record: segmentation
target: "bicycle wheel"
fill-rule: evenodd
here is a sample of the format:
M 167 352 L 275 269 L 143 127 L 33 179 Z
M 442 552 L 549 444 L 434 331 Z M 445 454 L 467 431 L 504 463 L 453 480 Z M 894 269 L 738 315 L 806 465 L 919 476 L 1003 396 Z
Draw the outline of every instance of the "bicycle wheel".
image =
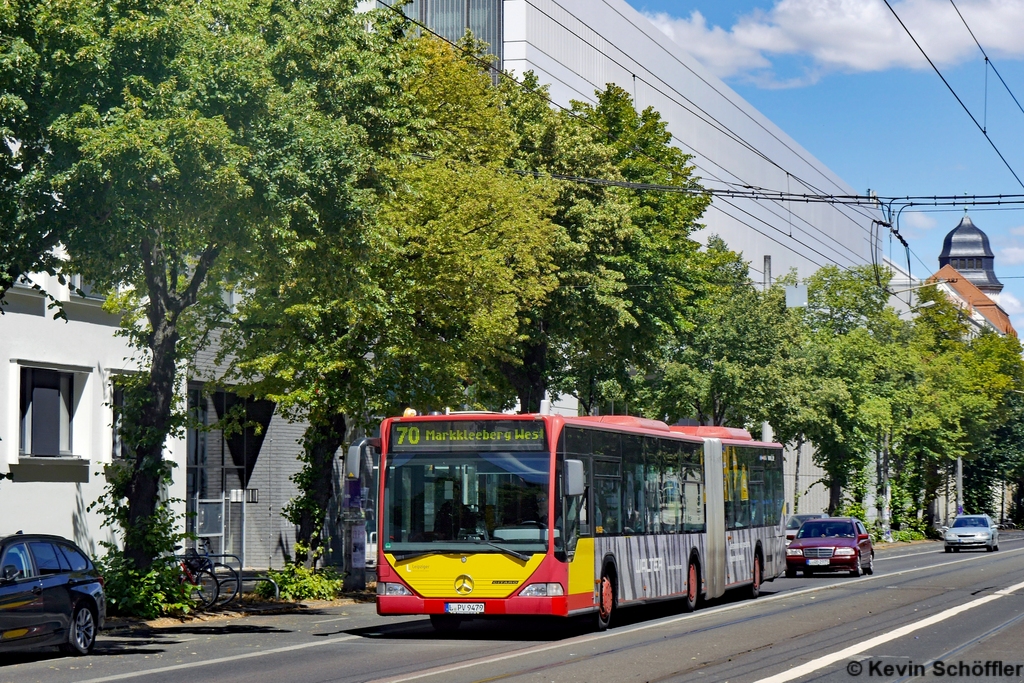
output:
M 216 577 L 209 570 L 204 568 L 195 573 L 194 578 L 194 582 L 190 582 L 191 586 L 190 597 L 199 605 L 204 609 L 213 605 L 218 600 L 218 583 Z
M 218 586 L 218 604 L 226 604 L 237 598 L 241 591 L 240 578 L 239 574 L 236 570 L 229 566 L 221 563 L 214 563 L 213 568 L 214 576 L 216 577 Z

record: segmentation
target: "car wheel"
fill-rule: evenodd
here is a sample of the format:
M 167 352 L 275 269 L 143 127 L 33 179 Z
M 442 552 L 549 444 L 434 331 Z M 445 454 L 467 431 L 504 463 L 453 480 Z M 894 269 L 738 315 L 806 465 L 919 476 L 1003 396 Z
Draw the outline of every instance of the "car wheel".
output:
M 861 562 L 859 555 L 855 559 L 854 567 L 850 571 L 849 573 L 851 577 L 859 577 L 863 574 Z
M 78 656 L 90 654 L 95 644 L 97 632 L 95 615 L 90 607 L 86 605 L 76 605 L 68 629 L 66 642 L 59 648 L 66 654 Z
M 953 549 L 954 552 L 959 553 L 961 549 L 958 547 Z
M 809 578 L 813 576 L 814 574 L 814 570 L 809 568 L 805 568 L 804 570 L 803 568 L 803 574 L 805 578 Z
M 785 572 L 786 579 L 787 578 L 796 578 L 797 576 L 797 572 L 795 569 L 787 568 Z
M 993 551 L 998 551 L 999 549 L 999 547 L 997 543 L 994 547 L 993 545 Z
M 687 580 L 687 593 L 683 603 L 683 612 L 693 612 L 696 608 L 699 592 L 699 573 L 695 562 L 691 560 L 688 567 Z
M 461 617 L 445 614 L 435 614 L 430 616 L 431 625 L 439 634 L 454 634 L 459 628 L 462 621 Z
M 874 571 L 873 569 L 874 555 L 873 551 L 870 556 L 869 562 L 868 566 L 864 570 L 867 575 L 873 575 Z
M 599 586 L 599 604 L 596 622 L 597 631 L 605 631 L 610 625 L 615 607 L 615 585 L 611 574 L 606 567 L 602 575 Z

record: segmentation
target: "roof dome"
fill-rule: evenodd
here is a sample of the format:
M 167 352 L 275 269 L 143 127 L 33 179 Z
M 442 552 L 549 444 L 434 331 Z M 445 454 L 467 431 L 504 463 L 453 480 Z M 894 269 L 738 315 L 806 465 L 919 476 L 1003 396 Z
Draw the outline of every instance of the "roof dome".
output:
M 940 268 L 948 264 L 964 275 L 966 279 L 987 294 L 997 294 L 1003 289 L 994 272 L 994 256 L 987 235 L 974 224 L 969 216 L 965 215 L 957 227 L 946 235 L 939 258 Z

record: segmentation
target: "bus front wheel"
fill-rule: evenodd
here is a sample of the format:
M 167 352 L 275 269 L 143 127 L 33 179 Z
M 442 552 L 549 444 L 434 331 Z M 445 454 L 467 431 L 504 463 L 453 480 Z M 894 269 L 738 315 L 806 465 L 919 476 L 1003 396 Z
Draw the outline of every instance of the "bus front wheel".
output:
M 598 631 L 604 631 L 609 627 L 615 607 L 615 585 L 611 574 L 607 568 L 603 573 L 599 585 L 599 601 L 597 619 L 596 623 Z

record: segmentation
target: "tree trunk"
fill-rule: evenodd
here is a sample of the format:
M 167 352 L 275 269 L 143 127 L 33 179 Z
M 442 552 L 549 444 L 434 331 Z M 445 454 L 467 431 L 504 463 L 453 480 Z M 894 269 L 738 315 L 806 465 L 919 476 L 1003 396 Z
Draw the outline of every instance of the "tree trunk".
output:
M 155 324 L 148 343 L 152 352 L 152 362 L 146 388 L 147 400 L 139 412 L 140 439 L 135 445 L 135 459 L 127 493 L 128 515 L 128 526 L 125 532 L 125 554 L 141 572 L 146 572 L 152 564 L 155 550 L 148 540 L 160 494 L 160 485 L 169 468 L 163 457 L 165 441 L 171 426 L 177 364 L 177 344 L 180 336 L 176 326 L 164 318 Z
M 322 545 L 322 532 L 326 519 L 327 509 L 333 494 L 334 456 L 343 444 L 347 429 L 345 415 L 338 413 L 324 421 L 309 425 L 304 435 L 305 465 L 299 483 L 305 503 L 298 508 L 297 537 L 309 550 L 305 557 L 295 557 L 311 567 L 319 555 L 318 551 Z
M 169 265 L 162 244 L 145 236 L 140 243 L 148 298 L 146 313 L 151 331 L 146 341 L 151 354 L 151 363 L 144 396 L 139 397 L 138 428 L 135 449 L 135 458 L 125 494 L 128 509 L 124 539 L 124 553 L 137 569 L 144 572 L 150 568 L 155 557 L 170 548 L 159 547 L 161 534 L 156 526 L 167 522 L 155 516 L 159 503 L 160 485 L 169 475 L 172 464 L 164 461 L 163 454 L 165 443 L 173 425 L 173 413 L 177 374 L 179 331 L 178 322 L 183 311 L 196 303 L 201 288 L 221 248 L 210 244 L 198 258 L 187 286 L 183 291 L 178 292 L 178 269 L 173 258 Z
M 828 510 L 830 515 L 833 515 L 840 506 L 842 501 L 842 486 L 840 482 L 836 480 L 832 480 L 829 489 L 829 506 Z
M 795 450 L 795 466 L 794 487 L 793 491 L 794 495 L 794 503 L 793 514 L 799 514 L 799 503 L 801 495 L 800 476 L 801 456 L 801 452 L 804 441 L 803 434 L 797 438 Z
M 502 372 L 515 390 L 519 399 L 521 413 L 535 413 L 540 411 L 540 403 L 545 397 L 548 379 L 546 362 L 548 349 L 546 340 L 537 340 L 524 346 L 522 365 L 514 365 L 510 363 L 502 363 Z

